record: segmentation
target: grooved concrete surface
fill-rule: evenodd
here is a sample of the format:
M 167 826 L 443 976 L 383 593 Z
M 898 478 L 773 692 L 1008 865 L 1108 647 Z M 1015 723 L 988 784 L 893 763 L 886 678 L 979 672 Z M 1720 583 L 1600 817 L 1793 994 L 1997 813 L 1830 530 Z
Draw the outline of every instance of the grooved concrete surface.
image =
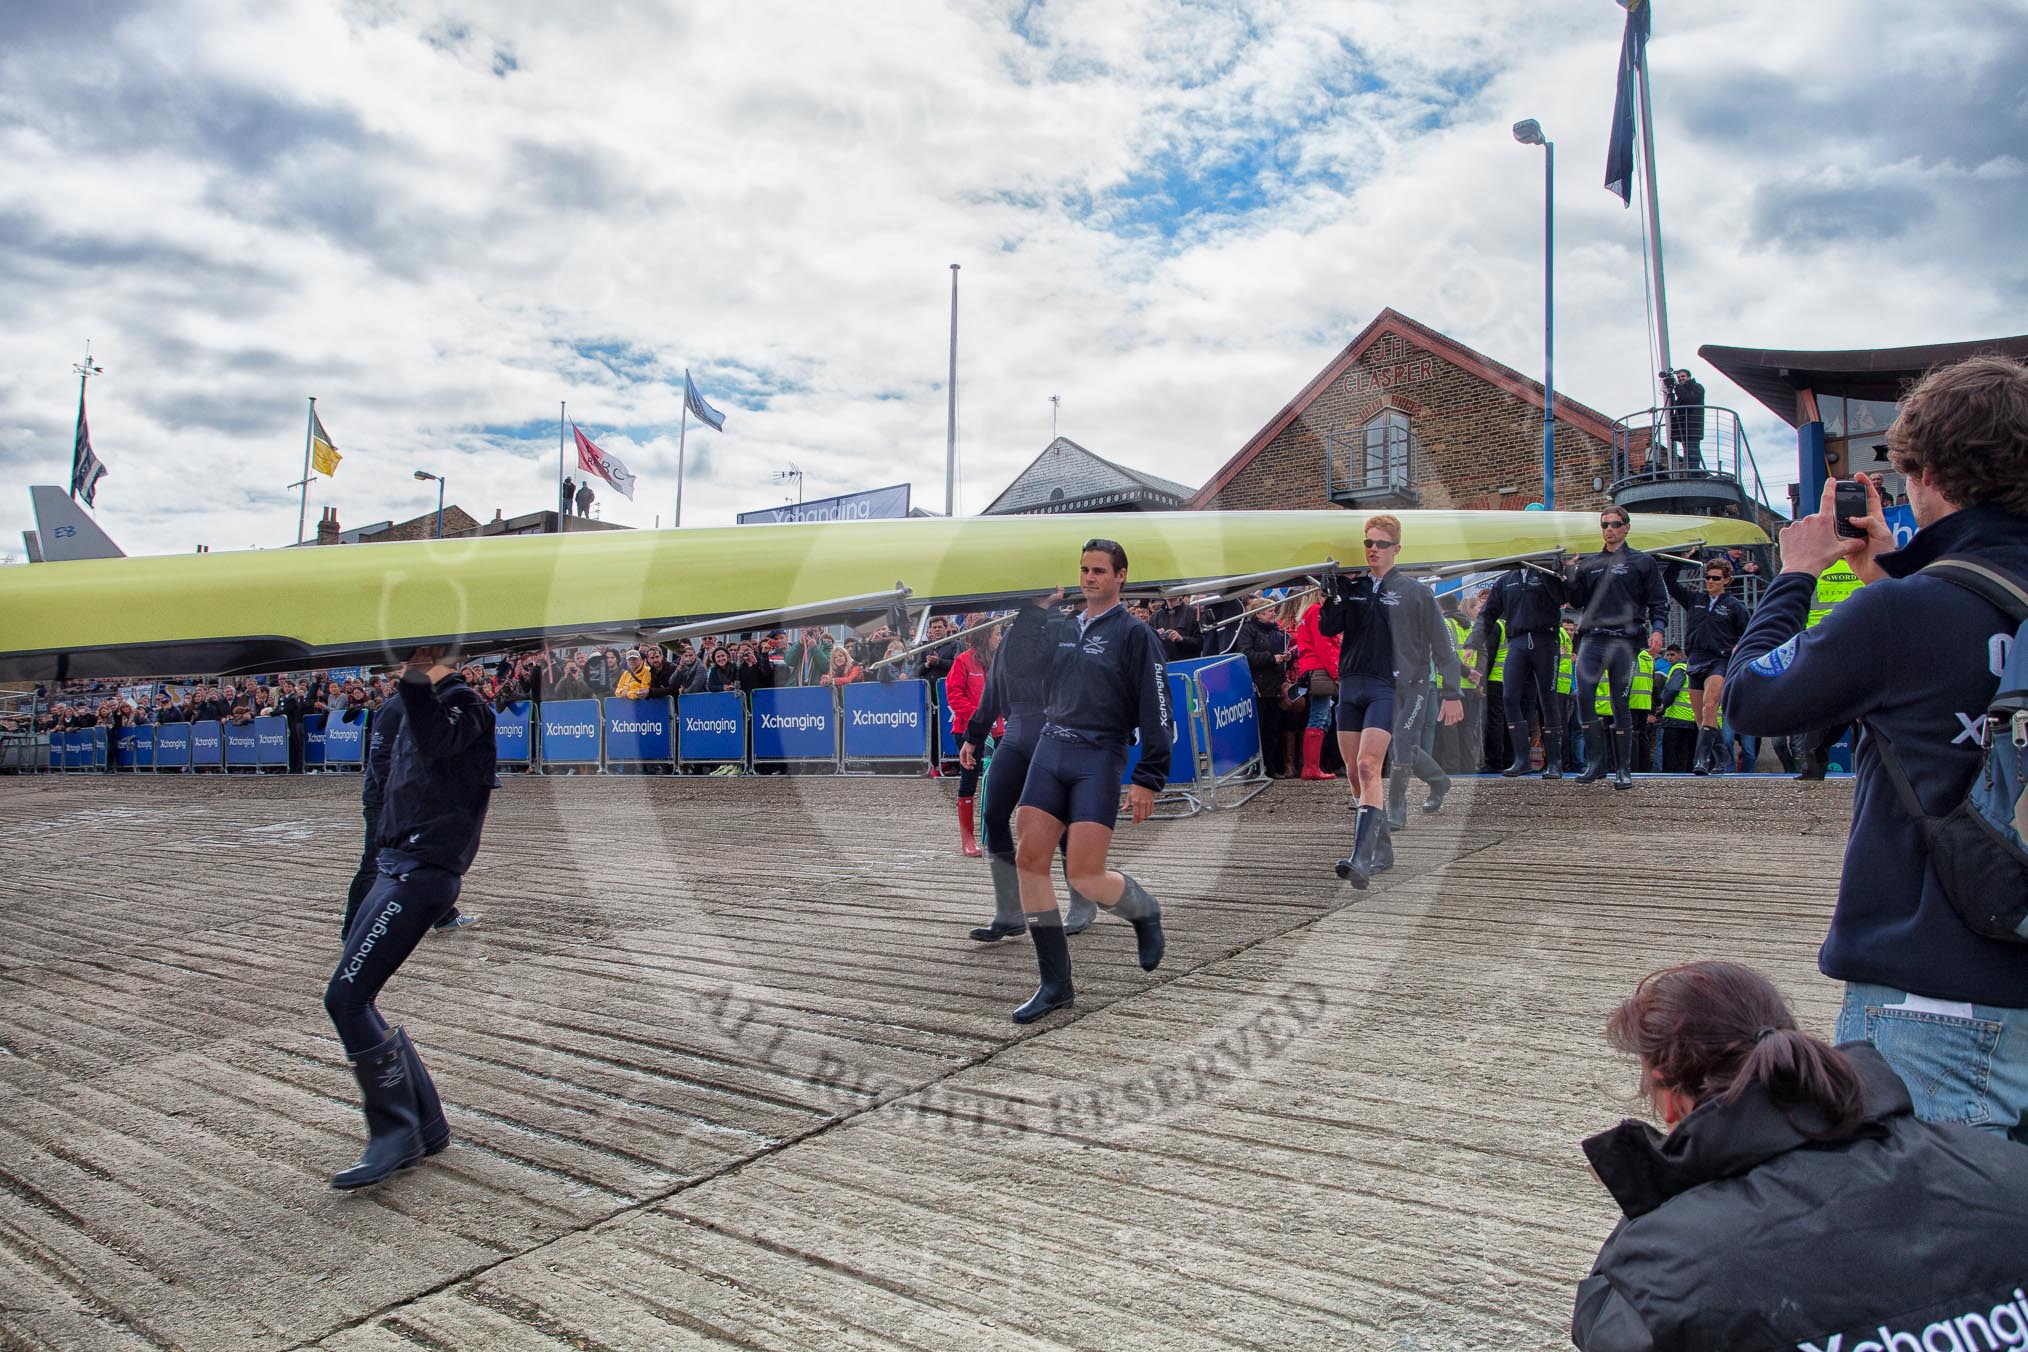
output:
M 0 779 L 0 1345 L 78 1348 L 1197 1348 L 1550 1349 L 1566 1346 L 1571 1293 L 1617 1214 L 1587 1173 L 1576 1142 L 1633 1111 L 1631 1070 L 1602 1046 L 1602 1020 L 1646 970 L 1702 956 L 1751 961 L 1784 985 L 1808 1027 L 1827 1032 L 1838 992 L 1813 970 L 1849 820 L 1850 786 L 1648 779 L 1633 792 L 1535 782 L 1469 781 L 1400 839 L 1401 867 L 1361 895 L 1329 874 L 1350 830 L 1341 786 L 1282 783 L 1241 811 L 1123 831 L 1115 854 L 1166 903 L 1171 947 L 1159 973 L 1139 972 L 1128 927 L 1106 918 L 1075 940 L 1078 1004 L 1026 1031 L 1006 1019 L 1036 980 L 1026 941 L 978 946 L 963 931 L 988 916 L 986 868 L 956 856 L 948 783 L 906 779 L 510 779 L 461 903 L 481 924 L 425 941 L 380 1001 L 431 1063 L 457 1137 L 452 1149 L 375 1190 L 337 1195 L 325 1180 L 356 1157 L 363 1126 L 320 1000 L 359 835 L 356 779 L 158 779 Z

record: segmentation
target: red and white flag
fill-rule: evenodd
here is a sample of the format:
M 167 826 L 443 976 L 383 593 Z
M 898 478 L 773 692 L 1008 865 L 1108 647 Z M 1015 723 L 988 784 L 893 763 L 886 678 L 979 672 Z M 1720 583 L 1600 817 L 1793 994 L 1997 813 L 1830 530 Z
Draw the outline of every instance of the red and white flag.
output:
M 617 457 L 601 449 L 573 424 L 574 433 L 580 468 L 604 479 L 627 498 L 632 500 L 635 477 Z

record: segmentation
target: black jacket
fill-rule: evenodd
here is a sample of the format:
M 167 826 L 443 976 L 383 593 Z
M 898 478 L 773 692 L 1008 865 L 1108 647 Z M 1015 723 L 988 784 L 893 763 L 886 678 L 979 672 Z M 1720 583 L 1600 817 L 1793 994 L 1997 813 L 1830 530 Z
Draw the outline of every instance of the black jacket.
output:
M 1178 661 L 1192 659 L 1202 655 L 1203 631 L 1195 608 L 1182 602 L 1169 602 L 1152 611 L 1147 624 L 1163 642 L 1166 661 Z M 1162 637 L 1163 631 L 1175 632 L 1180 636 L 1173 641 Z
M 981 700 L 967 724 L 963 740 L 982 748 L 996 722 L 1005 719 L 1004 741 L 1017 747 L 1032 748 L 1039 734 L 1048 700 L 1048 682 L 1054 654 L 1037 638 L 1046 632 L 1052 618 L 1049 612 L 1033 605 L 1024 607 L 1009 624 L 989 672 Z
M 1427 683 L 1433 662 L 1441 678 L 1441 697 L 1458 698 L 1460 691 L 1461 668 L 1448 626 L 1431 589 L 1396 568 L 1377 583 L 1370 574 L 1340 579 L 1337 596 L 1324 603 L 1319 616 L 1319 632 L 1326 637 L 1342 635 L 1339 682 L 1365 676 L 1400 682 Z
M 1982 759 L 1963 733 L 1988 708 L 1998 682 L 1997 656 L 2015 628 L 1995 606 L 1942 578 L 1908 576 L 1946 553 L 1975 556 L 2028 577 L 2028 521 L 1989 505 L 1956 512 L 1919 531 L 1906 548 L 1877 558 L 1891 577 L 1861 588 L 1835 606 L 1816 627 L 1804 629 L 1816 581 L 1807 573 L 1784 572 L 1769 586 L 1729 664 L 1722 705 L 1728 725 L 1747 735 L 1770 736 L 1817 731 L 1860 719 L 1890 738 L 1927 810 L 1942 814 L 1965 795 Z M 1836 980 L 1884 985 L 1936 999 L 2019 1008 L 2028 1005 L 2028 948 L 1980 938 L 1962 924 L 1927 865 L 1917 825 L 1904 813 L 1869 733 L 1857 745 L 1854 814 L 1830 928 L 1819 957 L 1820 970 Z
M 1016 661 L 1032 660 L 1023 650 L 1037 642 L 1049 653 L 1044 733 L 1061 732 L 1087 744 L 1123 752 L 1138 730 L 1142 754 L 1132 773 L 1133 783 L 1159 791 L 1166 785 L 1171 759 L 1171 719 L 1163 645 L 1152 629 L 1117 604 L 1080 630 L 1078 614 L 1045 614 L 1041 624 L 1003 640 L 1002 660 L 1007 642 L 1017 642 Z
M 1563 579 L 1541 569 L 1523 566 L 1508 571 L 1495 580 L 1487 590 L 1485 601 L 1466 643 L 1487 653 L 1487 671 L 1497 646 L 1495 642 L 1502 621 L 1509 639 L 1524 633 L 1550 633 L 1559 626 L 1565 595 Z
M 1665 1136 L 1644 1123 L 1629 1121 L 1583 1143 L 1593 1168 L 1625 1213 L 1578 1290 L 1571 1341 L 1585 1352 L 1853 1352 L 1860 1348 L 2019 1347 L 2020 1341 L 1931 1342 L 1924 1330 L 1939 1322 L 2004 1320 L 2028 1338 L 2028 1310 L 2017 1294 L 2028 1249 L 2028 1148 L 1971 1128 L 1922 1123 L 1913 1116 L 1907 1090 L 1873 1047 L 1858 1042 L 1841 1048 L 1858 1067 L 1866 1088 L 1866 1122 L 1855 1139 L 1821 1145 L 1810 1142 L 1761 1091 L 1750 1090 L 1734 1105 L 1708 1100 Z M 1995 1312 L 2011 1304 L 2018 1324 Z
M 1287 638 L 1270 617 L 1272 612 L 1265 611 L 1241 621 L 1224 632 L 1238 631 L 1228 651 L 1234 655 L 1245 656 L 1258 698 L 1262 703 L 1279 698 L 1287 665 L 1276 660 L 1287 647 Z
M 1685 651 L 1692 658 L 1724 659 L 1732 653 L 1750 618 L 1751 612 L 1744 602 L 1728 592 L 1722 592 L 1714 599 L 1701 586 L 1683 583 L 1678 577 L 1665 575 L 1664 580 L 1668 591 L 1685 613 Z M 1698 565 L 1698 577 L 1703 576 Z
M 455 672 L 431 686 L 421 674 L 403 676 L 396 684 L 398 693 L 372 721 L 378 727 L 397 708 L 398 734 L 386 739 L 388 760 L 377 839 L 382 846 L 462 875 L 475 857 L 490 795 L 495 786 L 495 714 Z
M 1566 603 L 1580 609 L 1578 635 L 1596 634 L 1646 640 L 1649 634 L 1665 631 L 1668 615 L 1668 598 L 1660 567 L 1651 555 L 1624 545 L 1618 550 L 1581 556 L 1569 565 L 1565 580 Z

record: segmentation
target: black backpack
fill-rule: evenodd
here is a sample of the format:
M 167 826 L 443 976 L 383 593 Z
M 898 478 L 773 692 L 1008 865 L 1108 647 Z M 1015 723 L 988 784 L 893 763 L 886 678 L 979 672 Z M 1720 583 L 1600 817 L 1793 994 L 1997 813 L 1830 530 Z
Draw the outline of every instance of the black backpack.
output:
M 1905 811 L 1917 822 L 1932 869 L 1947 900 L 1968 928 L 1987 939 L 2028 946 L 2028 586 L 2010 574 L 1966 557 L 1941 558 L 1920 570 L 1973 592 L 2002 610 L 2018 628 L 1981 729 L 1982 765 L 1968 792 L 1942 816 L 1931 816 L 1923 807 L 1890 740 L 1868 724 Z

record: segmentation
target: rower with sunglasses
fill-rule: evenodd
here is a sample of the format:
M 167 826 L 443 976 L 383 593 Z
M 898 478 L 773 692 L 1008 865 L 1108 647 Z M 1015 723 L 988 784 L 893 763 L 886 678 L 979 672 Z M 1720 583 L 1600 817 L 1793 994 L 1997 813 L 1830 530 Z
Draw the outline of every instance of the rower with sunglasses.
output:
M 1580 611 L 1573 691 L 1580 727 L 1588 732 L 1597 728 L 1596 695 L 1601 676 L 1608 679 L 1612 726 L 1610 740 L 1603 739 L 1605 755 L 1593 755 L 1594 738 L 1586 736 L 1586 767 L 1576 782 L 1590 783 L 1604 777 L 1611 762 L 1614 789 L 1631 789 L 1632 752 L 1631 683 L 1635 674 L 1635 646 L 1644 636 L 1651 654 L 1661 653 L 1668 612 L 1668 596 L 1659 566 L 1650 555 L 1625 545 L 1630 521 L 1627 511 L 1615 504 L 1600 514 L 1603 549 L 1572 561 L 1565 574 L 1566 602 Z
M 1354 579 L 1329 578 L 1318 624 L 1322 636 L 1343 636 L 1339 669 L 1338 736 L 1357 805 L 1352 855 L 1335 863 L 1336 874 L 1363 891 L 1372 876 L 1393 866 L 1382 770 L 1391 743 L 1401 738 L 1396 774 L 1406 776 L 1408 760 L 1432 789 L 1422 811 L 1437 811 L 1451 782 L 1420 746 L 1419 737 L 1431 698 L 1429 673 L 1434 662 L 1440 678 L 1440 722 L 1450 726 L 1462 721 L 1461 668 L 1448 627 L 1431 589 L 1396 569 L 1401 543 L 1401 522 L 1392 514 L 1380 514 L 1366 520 L 1364 542 L 1367 573 Z
M 1686 614 L 1687 686 L 1699 726 L 1691 773 L 1700 775 L 1723 773 L 1720 726 L 1720 704 L 1728 662 L 1751 617 L 1747 606 L 1728 592 L 1733 577 L 1731 562 L 1721 557 L 1703 563 L 1703 592 L 1695 592 L 1676 577 L 1665 577 L 1666 588 Z

